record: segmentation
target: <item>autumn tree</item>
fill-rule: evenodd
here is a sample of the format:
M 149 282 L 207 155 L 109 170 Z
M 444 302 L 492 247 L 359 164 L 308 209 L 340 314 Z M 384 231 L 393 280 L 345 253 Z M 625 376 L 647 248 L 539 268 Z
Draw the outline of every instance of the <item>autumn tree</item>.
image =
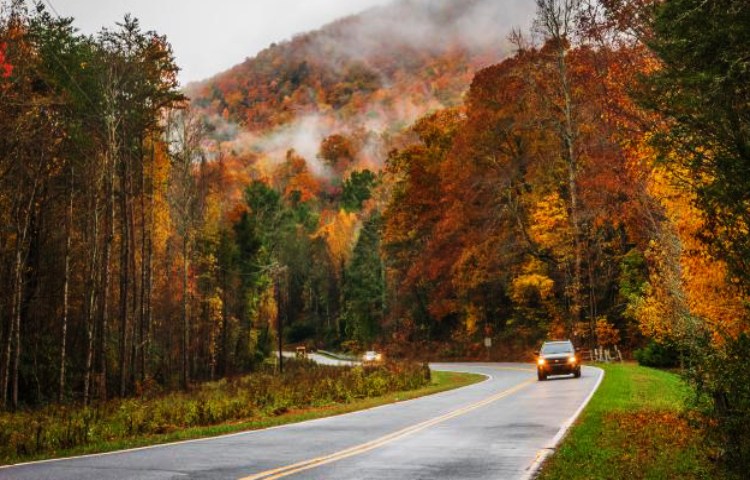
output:
M 354 159 L 355 155 L 354 147 L 350 139 L 343 135 L 339 134 L 333 134 L 323 139 L 321 143 L 319 156 L 332 168 L 338 172 L 343 172 Z
M 393 277 L 388 281 L 395 291 L 390 293 L 401 300 L 394 302 L 392 313 L 396 318 L 406 314 L 411 318 L 409 323 L 394 327 L 410 330 L 417 329 L 428 332 L 435 327 L 435 322 L 429 311 L 429 300 L 434 284 L 419 274 L 419 267 L 424 264 L 422 259 L 428 240 L 440 219 L 442 207 L 440 200 L 442 187 L 441 176 L 441 166 L 449 151 L 461 121 L 460 112 L 448 110 L 440 112 L 421 119 L 411 128 L 413 142 L 405 148 L 392 152 L 388 159 L 387 170 L 393 190 L 390 202 L 384 214 L 383 247 L 387 254 Z
M 561 142 L 560 154 L 567 167 L 567 199 L 569 203 L 569 217 L 573 245 L 572 274 L 572 283 L 570 287 L 571 309 L 571 321 L 580 321 L 583 308 L 583 244 L 580 220 L 581 210 L 579 194 L 580 154 L 578 117 L 573 96 L 568 60 L 568 54 L 574 39 L 574 27 L 581 4 L 580 0 L 537 0 L 537 11 L 536 26 L 548 43 L 547 48 L 554 64 L 552 69 L 556 91 L 550 100 L 556 119 L 554 123 Z M 570 322 L 566 328 L 570 334 L 572 329 Z
M 363 208 L 363 203 L 371 198 L 372 190 L 377 180 L 375 174 L 369 170 L 363 170 L 361 171 L 355 171 L 344 181 L 341 199 L 341 204 L 344 209 L 351 212 L 358 211 Z
M 727 449 L 727 465 L 738 472 L 744 472 L 750 464 L 750 446 L 747 426 L 750 415 L 750 398 L 746 389 L 736 382 L 742 359 L 750 353 L 746 304 L 749 281 L 747 260 L 750 249 L 747 232 L 750 219 L 748 188 L 750 161 L 748 63 L 750 52 L 750 8 L 746 2 L 731 0 L 704 2 L 693 0 L 672 0 L 659 3 L 649 18 L 652 35 L 645 39 L 660 63 L 646 80 L 647 89 L 642 99 L 645 105 L 663 117 L 665 125 L 654 129 L 654 144 L 668 168 L 666 176 L 700 211 L 694 211 L 691 228 L 678 230 L 683 236 L 681 246 L 695 251 L 708 250 L 683 262 L 685 296 L 676 298 L 690 305 L 690 291 L 697 286 L 704 293 L 701 306 L 691 305 L 687 315 L 683 315 L 694 327 L 683 345 L 690 351 L 689 377 L 700 393 L 709 399 L 713 438 Z M 724 301 L 706 301 L 705 291 L 723 290 Z M 701 281 L 703 275 L 711 287 Z
M 381 249 L 381 239 L 382 217 L 376 212 L 363 226 L 352 255 L 352 259 L 347 269 L 346 277 L 347 281 L 344 285 L 344 303 L 342 316 L 347 337 L 357 340 L 363 345 L 371 344 L 377 337 L 384 323 L 388 308 L 386 296 L 387 292 L 385 264 Z
M 205 161 L 200 148 L 201 134 L 199 120 L 187 111 L 172 112 L 168 133 L 172 145 L 170 153 L 171 161 L 170 196 L 172 216 L 181 249 L 182 314 L 181 369 L 182 387 L 187 389 L 190 377 L 190 351 L 191 311 L 191 295 L 190 274 L 191 262 L 194 257 L 195 234 L 200 216 L 196 184 L 196 173 Z
M 745 231 L 750 220 L 748 209 L 748 170 L 750 163 L 750 144 L 747 100 L 750 96 L 747 67 L 750 40 L 747 26 L 750 21 L 750 10 L 745 2 L 728 0 L 704 4 L 694 1 L 669 1 L 660 8 L 654 22 L 654 37 L 650 45 L 664 66 L 653 74 L 650 81 L 656 91 L 649 104 L 671 120 L 671 128 L 660 136 L 665 158 L 678 161 L 691 172 L 691 188 L 696 192 L 698 201 L 708 220 L 706 238 L 729 264 L 734 274 L 742 279 L 743 284 L 749 283 L 747 262 L 750 245 Z

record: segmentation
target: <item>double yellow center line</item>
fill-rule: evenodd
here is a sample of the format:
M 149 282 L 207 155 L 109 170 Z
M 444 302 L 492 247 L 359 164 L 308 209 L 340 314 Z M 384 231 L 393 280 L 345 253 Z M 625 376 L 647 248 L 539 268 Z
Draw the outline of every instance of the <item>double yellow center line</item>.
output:
M 469 413 L 510 395 L 533 383 L 533 378 L 510 388 L 477 402 L 432 419 L 419 423 L 368 442 L 326 455 L 310 459 L 293 464 L 265 471 L 241 478 L 240 480 L 271 480 L 281 478 L 354 456 L 362 454 L 451 419 Z

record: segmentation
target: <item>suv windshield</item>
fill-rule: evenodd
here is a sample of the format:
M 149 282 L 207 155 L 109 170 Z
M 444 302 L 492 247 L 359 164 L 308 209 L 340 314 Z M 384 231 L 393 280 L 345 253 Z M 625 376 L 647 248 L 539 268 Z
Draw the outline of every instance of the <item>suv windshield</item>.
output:
M 556 354 L 573 353 L 573 349 L 569 343 L 554 343 L 550 344 L 544 344 L 541 351 L 541 354 Z

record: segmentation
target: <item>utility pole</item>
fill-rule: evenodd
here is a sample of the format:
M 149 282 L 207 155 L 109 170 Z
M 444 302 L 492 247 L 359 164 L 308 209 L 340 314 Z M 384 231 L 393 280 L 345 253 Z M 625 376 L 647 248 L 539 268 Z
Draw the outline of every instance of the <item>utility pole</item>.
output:
M 281 297 L 279 285 L 279 272 L 277 271 L 275 275 L 274 284 L 274 290 L 276 303 L 277 329 L 278 350 L 279 368 L 279 373 L 283 375 L 283 351 L 282 328 L 283 328 L 281 310 Z

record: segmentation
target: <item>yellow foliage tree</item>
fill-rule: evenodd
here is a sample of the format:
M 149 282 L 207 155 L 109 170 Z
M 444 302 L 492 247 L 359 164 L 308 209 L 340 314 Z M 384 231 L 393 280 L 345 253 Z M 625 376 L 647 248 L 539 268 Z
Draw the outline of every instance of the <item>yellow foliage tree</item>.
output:
M 642 298 L 634 306 L 634 312 L 644 333 L 655 338 L 680 337 L 699 327 L 708 329 L 713 333 L 735 335 L 743 328 L 740 320 L 743 316 L 748 299 L 736 286 L 731 278 L 726 264 L 713 256 L 701 238 L 706 226 L 706 219 L 701 211 L 695 207 L 695 196 L 690 190 L 681 187 L 683 172 L 658 166 L 652 157 L 648 180 L 648 192 L 664 212 L 664 221 L 660 223 L 646 253 L 650 266 L 649 283 Z
M 342 267 L 347 264 L 351 257 L 356 243 L 361 225 L 357 214 L 353 212 L 348 212 L 342 209 L 335 214 L 322 217 L 322 224 L 312 237 L 324 239 L 330 257 L 333 264 Z
M 529 229 L 532 240 L 542 247 L 551 251 L 563 261 L 570 259 L 573 254 L 572 230 L 565 203 L 556 190 L 540 198 L 533 207 L 531 214 L 532 224 Z

